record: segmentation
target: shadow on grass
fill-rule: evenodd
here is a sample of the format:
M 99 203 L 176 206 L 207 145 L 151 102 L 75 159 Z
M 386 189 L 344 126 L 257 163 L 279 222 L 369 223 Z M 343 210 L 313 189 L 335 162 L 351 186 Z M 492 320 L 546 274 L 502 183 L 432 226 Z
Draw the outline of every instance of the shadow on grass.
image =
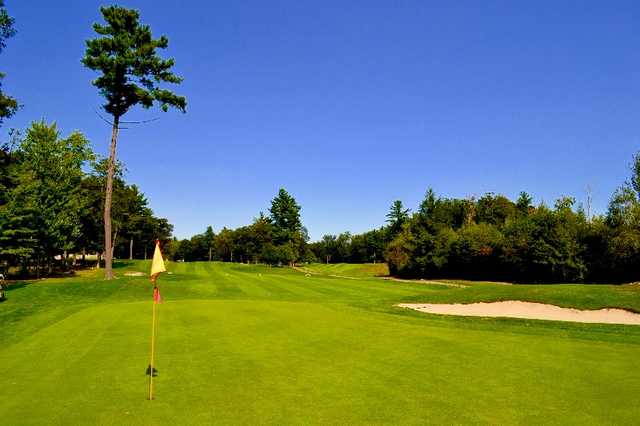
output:
M 151 373 L 151 365 L 148 365 L 145 373 L 148 377 Z M 158 373 L 158 371 L 154 366 L 153 371 L 153 377 L 157 377 Z
M 113 269 L 121 269 L 129 267 L 133 265 L 135 263 L 132 261 L 127 261 L 115 261 L 112 266 Z
M 6 292 L 8 292 L 26 287 L 27 286 L 33 282 L 30 281 L 15 281 L 11 282 L 7 282 L 3 283 L 3 287 Z

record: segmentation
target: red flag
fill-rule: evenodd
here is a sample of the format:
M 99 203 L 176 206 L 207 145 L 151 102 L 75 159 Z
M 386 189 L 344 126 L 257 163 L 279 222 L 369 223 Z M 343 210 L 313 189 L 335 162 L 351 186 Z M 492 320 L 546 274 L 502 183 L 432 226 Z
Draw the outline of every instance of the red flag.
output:
M 162 303 L 162 299 L 159 290 L 160 289 L 156 286 L 154 289 L 153 298 L 155 303 Z

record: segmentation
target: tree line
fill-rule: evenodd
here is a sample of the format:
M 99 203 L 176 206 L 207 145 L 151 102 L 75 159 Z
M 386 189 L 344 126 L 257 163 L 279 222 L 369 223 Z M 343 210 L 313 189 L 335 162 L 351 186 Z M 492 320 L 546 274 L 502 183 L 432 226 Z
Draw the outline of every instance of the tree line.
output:
M 300 215 L 301 207 L 292 195 L 282 188 L 272 200 L 267 214 L 261 213 L 248 225 L 232 229 L 224 227 L 216 234 L 210 225 L 205 231 L 190 238 L 179 240 L 174 238 L 167 252 L 174 261 L 214 261 L 249 263 L 260 263 L 274 265 L 293 265 L 299 263 L 325 262 L 330 263 L 347 262 L 351 263 L 384 262 L 385 247 L 390 240 L 390 230 L 386 227 L 356 235 L 346 232 L 339 235 L 326 235 L 319 241 L 310 243 L 307 229 L 303 226 Z
M 263 263 L 277 265 L 293 265 L 294 263 L 316 261 L 311 256 L 307 243 L 309 239 L 306 228 L 302 225 L 300 214 L 301 207 L 294 198 L 283 187 L 272 200 L 268 215 L 261 213 L 248 225 L 234 229 L 224 228 L 216 235 L 210 226 L 201 234 L 182 240 L 174 239 L 168 251 L 171 258 L 177 261 L 188 261 L 215 260 L 229 262 L 256 263 Z
M 525 282 L 626 282 L 640 281 L 640 155 L 634 155 L 631 177 L 612 194 L 606 214 L 591 216 L 572 197 L 561 197 L 551 207 L 542 203 L 536 206 L 532 205 L 532 198 L 523 191 L 515 202 L 501 195 L 488 194 L 478 199 L 455 199 L 439 197 L 430 189 L 414 214 L 397 216 L 390 225 L 394 236 L 386 247 L 385 256 L 392 274 L 408 277 L 437 277 L 516 281 Z
M 310 242 L 299 220 L 299 207 L 284 189 L 274 200 L 268 217 L 261 214 L 249 225 L 232 230 L 224 228 L 216 235 L 210 226 L 206 232 L 188 240 L 174 241 L 173 259 L 178 260 L 211 260 L 292 264 L 297 262 L 354 263 L 387 262 L 392 275 L 410 278 L 451 278 L 497 280 L 521 282 L 628 282 L 640 280 L 640 154 L 633 156 L 630 179 L 614 191 L 605 214 L 591 216 L 573 197 L 560 197 L 551 207 L 544 203 L 534 205 L 531 196 L 523 191 L 514 202 L 503 195 L 488 193 L 477 199 L 473 197 L 464 199 L 440 197 L 430 188 L 414 213 L 397 199 L 391 206 L 384 226 L 361 234 L 324 235 L 319 241 Z M 296 225 L 288 235 L 296 235 L 283 245 L 280 214 L 283 210 L 273 207 L 282 204 L 280 199 L 286 199 L 292 208 L 288 214 Z

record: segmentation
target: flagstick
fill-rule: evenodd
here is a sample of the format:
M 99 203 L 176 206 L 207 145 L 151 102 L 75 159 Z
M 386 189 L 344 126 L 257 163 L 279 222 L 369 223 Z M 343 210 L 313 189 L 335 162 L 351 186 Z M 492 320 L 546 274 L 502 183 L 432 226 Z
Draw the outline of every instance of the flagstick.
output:
M 154 364 L 155 353 L 156 317 L 156 306 L 155 293 L 156 283 L 154 279 L 154 292 L 152 316 L 152 324 L 151 345 L 150 368 L 149 391 L 149 395 L 148 399 L 153 401 L 153 386 Z
M 156 323 L 156 306 L 160 299 L 159 291 L 157 285 L 157 278 L 159 274 L 166 271 L 164 264 L 164 262 L 160 248 L 160 241 L 156 239 L 156 243 L 151 268 L 150 277 L 153 284 L 153 302 L 151 350 L 149 369 L 150 376 L 149 379 L 149 400 L 154 400 L 153 391 L 153 379 L 154 375 L 155 353 Z

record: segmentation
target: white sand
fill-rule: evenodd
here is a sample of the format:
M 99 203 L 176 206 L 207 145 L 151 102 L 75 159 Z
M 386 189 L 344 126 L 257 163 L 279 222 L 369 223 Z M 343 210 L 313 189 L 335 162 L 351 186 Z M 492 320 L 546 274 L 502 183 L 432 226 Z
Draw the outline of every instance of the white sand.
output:
M 494 317 L 506 317 L 532 319 L 594 323 L 625 324 L 640 325 L 640 314 L 621 309 L 613 308 L 594 310 L 581 310 L 570 308 L 564 308 L 553 305 L 519 301 L 500 301 L 502 302 L 461 304 L 399 304 L 398 306 L 424 312 L 437 314 L 467 316 Z

